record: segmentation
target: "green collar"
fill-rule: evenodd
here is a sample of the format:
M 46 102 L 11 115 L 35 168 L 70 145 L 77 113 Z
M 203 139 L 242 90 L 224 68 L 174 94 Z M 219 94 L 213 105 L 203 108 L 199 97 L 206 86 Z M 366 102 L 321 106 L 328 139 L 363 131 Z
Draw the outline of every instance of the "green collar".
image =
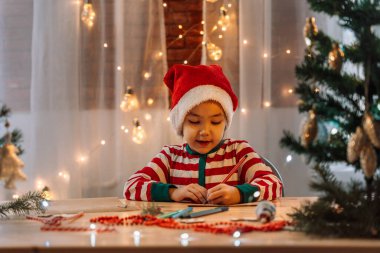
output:
M 220 141 L 220 143 L 207 153 L 206 154 L 202 154 L 192 150 L 189 145 L 190 144 L 186 144 L 186 150 L 189 154 L 193 155 L 206 156 L 209 154 L 216 152 L 224 142 L 225 141 L 224 139 Z

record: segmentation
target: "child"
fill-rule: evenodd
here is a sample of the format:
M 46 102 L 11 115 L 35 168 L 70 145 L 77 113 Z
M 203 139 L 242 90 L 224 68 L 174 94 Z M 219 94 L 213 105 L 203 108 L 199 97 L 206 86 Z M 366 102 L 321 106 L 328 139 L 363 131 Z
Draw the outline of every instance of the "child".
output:
M 171 121 L 178 135 L 182 136 L 185 141 L 184 145 L 176 145 L 166 146 L 142 169 L 138 171 L 129 178 L 124 187 L 124 194 L 127 199 L 133 200 L 156 201 L 192 201 L 197 203 L 228 204 L 243 203 L 265 199 L 270 200 L 281 197 L 282 183 L 262 161 L 260 157 L 246 141 L 229 139 L 224 139 L 225 131 L 231 123 L 233 114 L 237 107 L 238 100 L 220 66 L 216 65 L 204 66 L 174 65 L 165 76 L 164 81 L 170 90 L 172 97 L 170 116 Z M 238 170 L 228 179 L 226 183 L 222 183 L 233 167 L 245 156 L 247 157 Z

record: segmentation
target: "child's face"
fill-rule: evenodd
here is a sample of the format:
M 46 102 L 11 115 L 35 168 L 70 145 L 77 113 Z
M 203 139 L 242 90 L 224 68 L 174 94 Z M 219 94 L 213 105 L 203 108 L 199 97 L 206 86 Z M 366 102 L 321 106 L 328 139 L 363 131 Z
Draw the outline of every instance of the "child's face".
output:
M 223 137 L 227 122 L 226 117 L 224 111 L 218 102 L 208 101 L 194 107 L 186 116 L 183 125 L 183 138 L 188 144 L 192 150 L 202 154 L 205 154 L 212 150 L 215 146 L 219 144 Z

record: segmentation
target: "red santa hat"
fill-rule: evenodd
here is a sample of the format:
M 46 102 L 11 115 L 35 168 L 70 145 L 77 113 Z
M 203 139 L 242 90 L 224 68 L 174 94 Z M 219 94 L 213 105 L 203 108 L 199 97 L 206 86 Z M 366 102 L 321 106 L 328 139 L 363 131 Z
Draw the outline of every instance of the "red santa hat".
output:
M 222 68 L 217 65 L 209 65 L 211 66 L 202 65 L 194 66 L 177 64 L 171 67 L 165 76 L 164 81 L 171 93 L 172 98 L 171 105 L 170 118 L 173 126 L 178 134 L 182 136 L 182 128 L 185 117 L 190 110 L 203 102 L 211 100 L 219 103 L 222 107 L 227 118 L 227 127 L 231 124 L 232 117 L 238 105 L 238 101 L 237 97 L 233 91 L 230 83 L 223 73 Z

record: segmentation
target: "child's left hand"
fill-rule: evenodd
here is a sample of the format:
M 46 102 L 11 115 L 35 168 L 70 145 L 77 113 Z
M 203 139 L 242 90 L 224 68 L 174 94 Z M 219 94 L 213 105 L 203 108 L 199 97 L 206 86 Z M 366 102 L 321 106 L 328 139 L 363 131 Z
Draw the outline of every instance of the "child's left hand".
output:
M 223 204 L 227 205 L 240 203 L 240 193 L 238 189 L 239 188 L 225 184 L 220 184 L 208 190 L 207 195 L 207 199 L 208 203 L 213 204 Z

